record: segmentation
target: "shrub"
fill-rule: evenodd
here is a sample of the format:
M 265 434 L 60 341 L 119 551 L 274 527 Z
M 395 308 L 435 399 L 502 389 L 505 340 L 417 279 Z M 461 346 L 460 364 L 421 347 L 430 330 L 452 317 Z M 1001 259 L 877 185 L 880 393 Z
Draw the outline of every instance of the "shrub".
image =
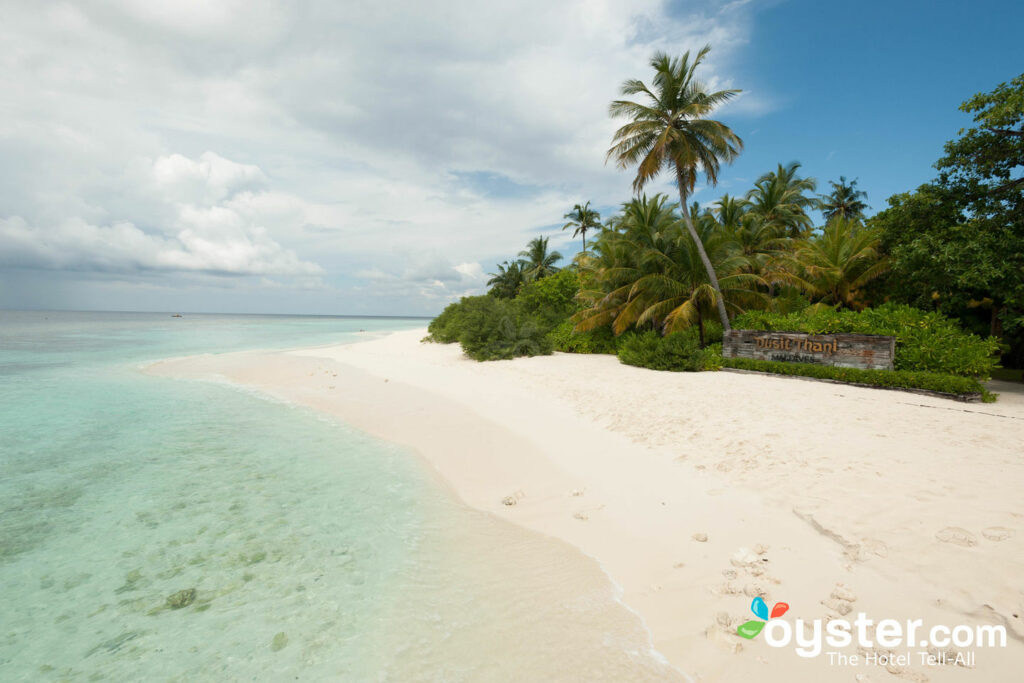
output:
M 467 355 L 478 361 L 504 359 L 520 356 L 546 355 L 552 353 L 553 345 L 534 318 L 524 313 L 515 301 L 487 296 L 464 298 L 458 319 L 460 328 L 458 340 Z
M 960 376 L 920 371 L 896 370 L 871 370 L 810 364 L 758 360 L 744 358 L 725 358 L 721 360 L 724 367 L 786 375 L 801 376 L 882 387 L 921 389 L 957 395 L 980 394 L 987 400 L 994 400 L 994 396 L 988 393 L 977 379 Z
M 621 362 L 626 364 L 658 370 L 683 371 L 699 371 L 704 369 L 705 357 L 694 335 L 687 332 L 674 333 L 663 337 L 654 330 L 631 335 L 623 339 L 618 349 L 618 356 Z
M 548 335 L 554 345 L 555 350 L 571 353 L 577 353 L 616 354 L 620 339 L 613 335 L 610 327 L 606 326 L 587 332 L 574 332 L 574 323 L 570 320 L 565 320 L 552 330 Z
M 723 365 L 722 345 L 720 342 L 715 344 L 710 345 L 704 349 L 704 363 L 703 370 L 710 371 L 717 371 L 722 369 Z
M 850 333 L 887 335 L 896 337 L 895 369 L 988 378 L 998 362 L 999 343 L 995 337 L 985 338 L 966 332 L 954 321 L 936 312 L 928 312 L 905 305 L 886 304 L 879 307 L 858 312 L 814 309 L 784 314 L 761 311 L 751 311 L 738 316 L 733 323 L 737 329 L 804 332 L 814 334 Z
M 446 343 L 459 342 L 466 354 L 477 360 L 489 360 L 550 354 L 556 345 L 549 333 L 566 321 L 576 308 L 575 297 L 578 287 L 578 277 L 574 271 L 566 270 L 527 284 L 514 299 L 502 298 L 490 295 L 464 297 L 457 303 L 451 304 L 429 324 L 427 341 Z
M 462 329 L 461 317 L 465 310 L 467 300 L 480 297 L 463 297 L 460 302 L 451 303 L 435 318 L 428 325 L 428 336 L 425 341 L 441 343 L 452 343 L 457 342 Z
M 516 300 L 522 311 L 536 318 L 540 324 L 552 328 L 556 326 L 577 310 L 578 306 L 575 300 L 576 295 L 579 290 L 579 279 L 575 271 L 567 269 L 532 282 L 523 287 Z

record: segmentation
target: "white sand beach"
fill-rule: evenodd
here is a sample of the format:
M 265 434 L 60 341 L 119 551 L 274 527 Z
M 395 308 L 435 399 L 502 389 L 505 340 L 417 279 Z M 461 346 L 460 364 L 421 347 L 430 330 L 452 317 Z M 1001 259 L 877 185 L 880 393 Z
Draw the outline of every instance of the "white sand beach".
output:
M 996 404 L 968 404 L 905 393 L 744 374 L 655 372 L 621 365 L 614 356 L 563 355 L 481 363 L 466 359 L 457 345 L 420 344 L 424 330 L 397 333 L 356 344 L 281 352 L 246 352 L 168 360 L 150 366 L 148 372 L 167 376 L 227 381 L 329 413 L 372 434 L 409 446 L 424 457 L 464 503 L 571 544 L 596 560 L 623 590 L 622 601 L 644 618 L 655 648 L 683 673 L 696 681 L 1020 681 L 1024 644 L 1024 394 L 1006 392 Z M 925 625 L 1005 625 L 1006 648 L 977 648 L 973 665 L 925 666 L 915 654 L 908 664 L 839 666 L 822 656 L 809 658 L 735 635 L 736 625 L 753 618 L 749 602 L 757 595 L 792 606 L 786 619 L 854 618 L 859 611 L 874 619 L 922 619 Z

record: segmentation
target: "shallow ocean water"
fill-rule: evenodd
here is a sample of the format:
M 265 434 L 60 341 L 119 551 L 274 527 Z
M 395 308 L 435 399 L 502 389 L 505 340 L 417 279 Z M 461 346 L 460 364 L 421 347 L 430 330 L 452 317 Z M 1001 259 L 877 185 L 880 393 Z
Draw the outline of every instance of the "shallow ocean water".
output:
M 575 681 L 680 680 L 651 649 L 640 620 L 616 601 L 614 587 L 594 562 L 563 543 L 525 531 L 458 503 L 415 455 L 303 408 L 277 403 L 229 386 L 146 376 L 136 369 L 149 360 L 183 354 L 359 341 L 364 335 L 425 325 L 421 320 L 189 315 L 176 320 L 162 314 L 0 313 L 0 581 L 5 597 L 0 619 L 0 680 L 106 680 Z

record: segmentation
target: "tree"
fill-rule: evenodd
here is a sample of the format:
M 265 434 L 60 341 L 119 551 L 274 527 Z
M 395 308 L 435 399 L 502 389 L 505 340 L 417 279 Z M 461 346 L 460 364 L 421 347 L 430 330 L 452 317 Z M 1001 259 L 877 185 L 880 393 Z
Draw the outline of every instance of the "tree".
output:
M 961 129 L 959 139 L 948 142 L 945 146 L 946 156 L 937 163 L 945 181 L 960 181 L 965 185 L 975 184 L 975 192 L 997 195 L 1001 201 L 1009 202 L 1019 218 L 1022 207 L 1018 190 L 1024 190 L 1024 175 L 1019 171 L 1024 165 L 1024 73 L 1012 80 L 1009 85 L 1003 83 L 990 93 L 978 93 L 960 106 L 961 111 L 975 113 L 974 120 L 979 126 L 965 130 Z
M 868 283 L 883 274 L 889 267 L 888 261 L 881 255 L 879 248 L 881 241 L 880 231 L 866 227 L 857 220 L 838 218 L 826 224 L 821 235 L 811 237 L 798 244 L 793 259 L 793 266 L 787 279 L 823 303 L 855 309 L 862 308 L 861 292 Z
M 657 52 L 649 63 L 655 72 L 652 90 L 640 80 L 631 79 L 624 82 L 620 90 L 624 96 L 643 95 L 645 104 L 622 99 L 612 102 L 609 110 L 612 118 L 627 117 L 631 120 L 616 131 L 608 155 L 622 170 L 637 165 L 637 174 L 632 186 L 637 193 L 666 167 L 674 171 L 679 194 L 682 217 L 697 250 L 714 294 L 716 306 L 724 329 L 730 329 L 728 314 L 715 271 L 688 212 L 687 197 L 692 193 L 699 170 L 703 172 L 707 182 L 714 186 L 722 162 L 731 163 L 742 149 L 742 141 L 731 129 L 720 122 L 706 118 L 716 107 L 732 99 L 740 90 L 725 90 L 710 92 L 705 84 L 695 78 L 695 71 L 711 49 L 705 45 L 691 62 L 689 51 L 677 60 Z
M 599 212 L 589 209 L 589 201 L 582 205 L 576 204 L 573 210 L 562 217 L 570 220 L 561 228 L 565 230 L 570 228 L 574 228 L 573 237 L 581 236 L 583 244 L 583 251 L 586 251 L 586 231 L 594 229 L 599 229 L 601 227 Z
M 542 237 L 536 237 L 528 243 L 527 249 L 523 250 L 518 255 L 524 259 L 522 267 L 527 282 L 536 280 L 558 272 L 560 268 L 553 266 L 556 262 L 562 259 L 562 255 L 556 251 L 548 252 L 548 238 Z
M 766 225 L 777 228 L 780 234 L 794 238 L 803 237 L 811 230 L 812 222 L 806 211 L 819 207 L 818 199 L 804 195 L 815 191 L 816 181 L 812 178 L 802 178 L 797 175 L 800 166 L 800 162 L 792 162 L 785 166 L 779 164 L 776 171 L 764 174 L 756 181 L 755 186 L 747 195 L 751 213 L 760 217 Z
M 489 293 L 500 298 L 514 298 L 518 293 L 525 282 L 525 278 L 522 260 L 516 260 L 511 262 L 507 261 L 497 265 L 498 273 L 488 273 L 492 276 L 487 283 L 491 288 Z
M 933 182 L 887 200 L 890 206 L 869 221 L 883 231 L 885 245 L 892 255 L 893 275 L 890 280 L 894 296 L 919 305 L 926 299 L 941 310 L 971 323 L 983 312 L 990 335 L 1001 336 L 1012 346 L 1008 361 L 1024 364 L 1024 173 L 1024 73 L 988 93 L 978 93 L 961 105 L 960 110 L 974 114 L 975 127 L 960 131 L 957 138 L 945 144 L 945 156 L 936 163 L 940 173 Z
M 713 204 L 713 211 L 719 223 L 726 229 L 734 230 L 740 226 L 749 209 L 749 203 L 746 199 L 734 197 L 724 194 L 718 201 Z
M 840 176 L 839 183 L 828 181 L 833 189 L 829 194 L 820 196 L 822 209 L 827 222 L 837 217 L 842 218 L 862 219 L 865 210 L 870 207 L 861 199 L 867 197 L 867 192 L 856 189 L 857 178 L 847 183 L 845 176 Z
M 616 336 L 633 327 L 651 326 L 666 334 L 697 325 L 701 344 L 704 345 L 704 319 L 713 312 L 718 298 L 711 286 L 697 248 L 700 243 L 721 276 L 720 283 L 730 295 L 728 303 L 737 312 L 741 301 L 759 298 L 753 286 L 762 281 L 757 276 L 743 271 L 744 259 L 708 212 L 695 212 L 699 237 L 695 242 L 683 227 L 675 205 L 659 194 L 649 199 L 645 196 L 623 205 L 623 212 L 616 222 L 619 230 L 602 233 L 596 249 L 598 268 L 595 278 L 600 287 L 597 292 L 584 293 L 583 298 L 590 305 L 575 317 L 579 332 L 610 325 Z
M 884 247 L 892 260 L 892 273 L 885 288 L 895 300 L 921 307 L 932 307 L 968 322 L 984 313 L 989 335 L 1001 336 L 1007 323 L 1013 329 L 1024 305 L 1024 228 L 1021 223 L 1003 222 L 984 215 L 971 215 L 972 201 L 957 187 L 936 182 L 920 186 L 916 191 L 895 195 L 887 200 L 890 207 L 870 219 L 870 224 L 882 233 Z

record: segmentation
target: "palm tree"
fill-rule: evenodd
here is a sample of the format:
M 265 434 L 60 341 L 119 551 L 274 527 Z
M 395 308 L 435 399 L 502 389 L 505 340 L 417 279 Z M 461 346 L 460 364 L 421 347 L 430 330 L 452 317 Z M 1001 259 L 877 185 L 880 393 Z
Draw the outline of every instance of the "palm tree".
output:
M 563 218 L 570 219 L 561 229 L 565 230 L 569 228 L 574 228 L 573 237 L 581 236 L 583 243 L 583 251 L 586 251 L 586 234 L 587 230 L 597 229 L 601 227 L 599 212 L 589 209 L 589 201 L 582 205 L 576 204 L 571 212 L 564 215 Z
M 806 196 L 805 193 L 813 193 L 816 188 L 816 181 L 812 178 L 801 178 L 796 174 L 800 167 L 800 162 L 792 162 L 785 166 L 778 164 L 777 170 L 763 175 L 756 181 L 755 186 L 747 195 L 747 199 L 750 203 L 749 211 L 758 216 L 768 225 L 776 227 L 781 234 L 795 238 L 805 236 L 810 230 L 813 224 L 807 210 L 818 208 L 819 202 L 817 198 Z
M 511 262 L 507 261 L 497 265 L 498 273 L 489 273 L 492 277 L 486 284 L 491 287 L 490 293 L 500 298 L 515 298 L 525 280 L 522 260 L 516 260 Z
M 718 201 L 713 204 L 712 210 L 720 224 L 727 229 L 735 229 L 740 226 L 749 208 L 749 203 L 746 199 L 733 197 L 725 193 Z
M 702 346 L 704 342 L 704 321 L 720 299 L 710 285 L 697 245 L 702 244 L 721 276 L 720 283 L 730 295 L 728 305 L 738 311 L 738 304 L 760 297 L 751 287 L 762 281 L 757 275 L 743 272 L 744 260 L 709 212 L 696 212 L 699 237 L 695 242 L 685 230 L 674 205 L 661 194 L 649 199 L 645 196 L 625 204 L 620 218 L 615 222 L 620 231 L 601 233 L 596 250 L 598 292 L 583 292 L 580 298 L 590 305 L 575 317 L 577 331 L 584 331 L 610 324 L 616 336 L 632 327 L 649 325 L 666 334 L 697 325 Z
M 562 259 L 562 255 L 556 251 L 547 252 L 548 238 L 542 237 L 536 237 L 528 243 L 527 248 L 519 253 L 519 257 L 524 257 L 523 270 L 526 281 L 533 281 L 557 273 L 560 269 L 553 264 Z
M 821 195 L 823 213 L 827 222 L 837 217 L 844 218 L 858 219 L 863 218 L 864 211 L 870 207 L 861 199 L 867 197 L 867 192 L 856 189 L 857 179 L 847 183 L 845 176 L 840 176 L 839 183 L 828 181 L 833 189 L 828 195 Z
M 851 308 L 861 308 L 860 291 L 866 284 L 888 270 L 890 264 L 880 253 L 881 234 L 879 230 L 868 228 L 858 221 L 844 218 L 835 218 L 827 223 L 821 235 L 805 240 L 797 246 L 790 271 L 786 279 L 823 303 Z
M 716 184 L 721 161 L 730 163 L 742 150 L 742 141 L 728 126 L 706 117 L 718 106 L 732 99 L 740 90 L 725 90 L 709 92 L 705 84 L 694 78 L 695 71 L 710 50 L 709 45 L 701 49 L 691 62 L 689 52 L 675 60 L 662 53 L 656 53 L 650 62 L 655 71 L 652 90 L 640 80 L 626 80 L 620 89 L 623 95 L 642 95 L 645 103 L 622 100 L 612 102 L 609 110 L 612 117 L 628 117 L 631 121 L 617 130 L 606 157 L 624 169 L 637 165 L 637 174 L 632 186 L 637 193 L 665 167 L 674 171 L 680 199 L 680 207 L 686 227 L 694 241 L 715 296 L 715 301 L 724 329 L 730 329 L 728 315 L 717 277 L 688 211 L 687 198 L 693 190 L 699 170 L 710 184 Z

